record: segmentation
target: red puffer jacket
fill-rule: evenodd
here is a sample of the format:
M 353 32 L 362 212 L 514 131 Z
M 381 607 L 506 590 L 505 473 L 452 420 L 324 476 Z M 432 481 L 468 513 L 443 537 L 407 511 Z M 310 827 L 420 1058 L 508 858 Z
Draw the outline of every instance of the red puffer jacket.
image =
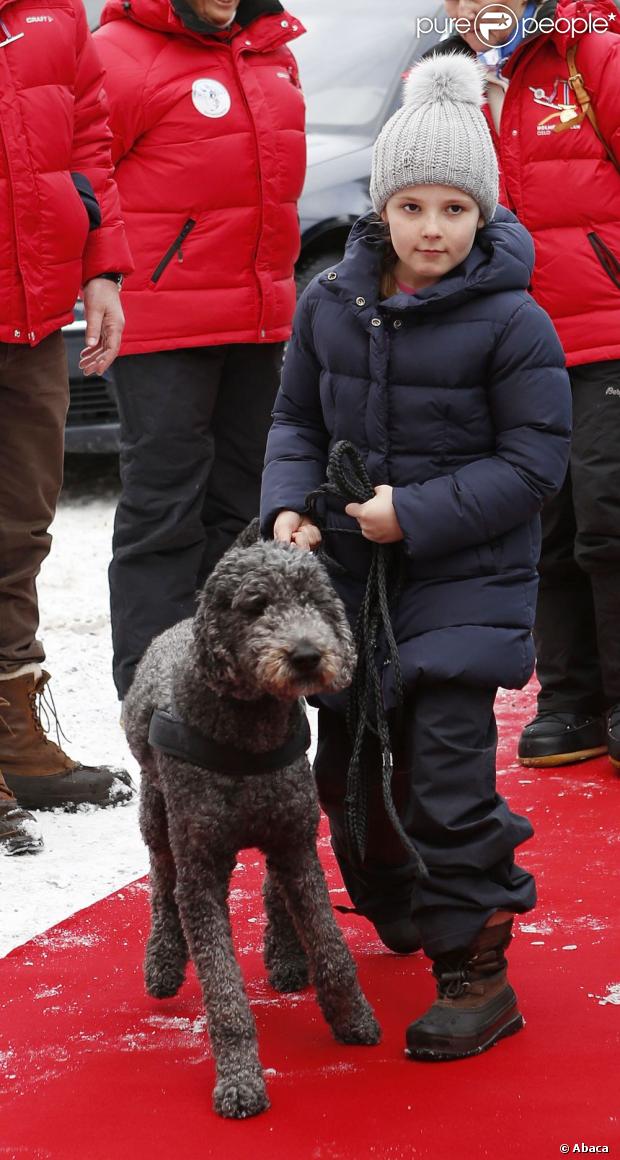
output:
M 499 155 L 510 206 L 533 235 L 536 249 L 536 262 L 531 289 L 535 298 L 551 315 L 564 348 L 569 366 L 620 358 L 620 174 L 610 162 L 588 119 L 576 120 L 575 127 L 555 132 L 560 116 L 557 106 L 577 104 L 568 82 L 567 50 L 571 42 L 560 21 L 592 14 L 603 18 L 609 6 L 580 2 L 558 5 L 554 15 L 561 31 L 539 35 L 535 41 L 516 50 L 505 73 L 510 79 L 501 117 Z M 620 164 L 620 36 L 610 32 L 591 32 L 577 37 L 576 63 L 592 100 L 600 130 Z
M 579 0 L 575 3 L 543 4 L 536 13 L 538 21 L 546 17 L 556 22 L 558 29 L 528 37 L 516 48 L 503 71 L 509 82 L 497 135 L 489 110 L 485 108 L 498 153 L 503 181 L 500 202 L 513 210 L 535 239 L 536 261 L 530 290 L 538 303 L 551 315 L 564 349 L 568 366 L 620 358 L 620 173 L 614 168 L 588 119 L 559 120 L 564 107 L 576 108 L 576 100 L 568 83 L 567 50 L 571 42 L 568 22 L 578 17 L 583 23 L 599 18 L 604 29 L 609 12 L 617 18 L 608 23 L 609 30 L 576 35 L 576 63 L 589 93 L 601 133 L 620 163 L 620 36 L 612 31 L 620 22 L 620 15 L 612 4 Z M 455 37 L 442 43 L 441 50 L 457 47 Z M 558 132 L 555 126 L 568 125 Z
M 0 0 L 0 169 L 0 341 L 35 345 L 72 318 L 72 310 L 80 285 L 97 274 L 110 271 L 127 272 L 132 267 L 121 218 L 117 192 L 112 177 L 107 109 L 102 94 L 102 71 L 88 30 L 82 0 Z M 88 178 L 102 211 L 102 226 L 89 231 L 89 216 L 71 178 L 72 173 Z
M 125 282 L 123 297 L 126 323 L 121 354 L 194 346 L 281 341 L 289 336 L 295 301 L 293 270 L 300 245 L 296 204 L 302 189 L 305 170 L 304 103 L 298 84 L 296 63 L 284 43 L 303 33 L 303 26 L 272 0 L 242 0 L 237 14 L 242 23 L 249 7 L 256 16 L 226 39 L 188 30 L 167 0 L 110 0 L 95 39 L 107 72 L 106 89 L 111 106 L 117 181 L 136 270 Z

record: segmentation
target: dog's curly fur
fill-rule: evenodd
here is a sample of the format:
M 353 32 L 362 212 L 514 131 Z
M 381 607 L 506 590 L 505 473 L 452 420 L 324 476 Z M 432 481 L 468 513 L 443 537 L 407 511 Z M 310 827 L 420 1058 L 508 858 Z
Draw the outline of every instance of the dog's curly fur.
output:
M 380 1030 L 358 984 L 354 964 L 335 921 L 316 849 L 319 810 L 313 777 L 306 756 L 272 773 L 230 775 L 208 771 L 150 748 L 148 741 L 149 722 L 154 708 L 170 710 L 216 742 L 259 754 L 280 747 L 294 731 L 300 696 L 343 689 L 350 682 L 355 661 L 352 638 L 344 611 L 320 563 L 308 553 L 267 541 L 253 542 L 253 528 L 217 564 L 200 597 L 196 616 L 163 633 L 147 650 L 123 709 L 128 741 L 142 769 L 141 828 L 150 853 L 152 922 L 145 963 L 146 989 L 155 997 L 173 996 L 181 985 L 190 953 L 202 987 L 216 1069 L 214 1109 L 223 1116 L 241 1118 L 259 1113 L 269 1106 L 257 1047 L 256 1030 L 232 944 L 227 895 L 238 851 L 251 846 L 261 849 L 268 859 L 264 893 L 267 915 L 264 954 L 270 982 L 279 991 L 300 990 L 312 979 L 321 1008 L 337 1040 L 349 1044 L 379 1042 Z

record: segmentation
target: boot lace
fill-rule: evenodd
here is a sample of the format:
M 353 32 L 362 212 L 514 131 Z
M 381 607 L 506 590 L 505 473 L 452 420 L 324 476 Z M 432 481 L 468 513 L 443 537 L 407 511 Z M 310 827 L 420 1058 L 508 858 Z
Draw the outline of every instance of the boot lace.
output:
M 455 970 L 442 972 L 438 979 L 438 994 L 440 998 L 456 999 L 460 997 L 471 990 L 471 983 L 469 978 L 468 967 L 469 964 L 465 964 L 462 968 Z
M 13 732 L 9 724 L 0 712 L 0 723 L 7 731 L 12 737 Z M 9 706 L 10 702 L 4 698 L 0 697 L 0 708 L 4 706 Z
M 447 964 L 438 963 L 432 970 L 437 979 L 439 998 L 457 999 L 472 990 L 473 984 L 498 973 L 507 965 L 503 952 L 503 946 L 490 948 L 482 953 L 467 956 L 459 962 Z
M 59 748 L 63 748 L 60 740 L 69 741 L 60 724 L 58 714 L 52 693 L 47 684 L 47 679 L 43 684 L 39 683 L 28 695 L 34 725 L 37 732 L 46 737 L 53 727 L 56 734 L 56 742 Z

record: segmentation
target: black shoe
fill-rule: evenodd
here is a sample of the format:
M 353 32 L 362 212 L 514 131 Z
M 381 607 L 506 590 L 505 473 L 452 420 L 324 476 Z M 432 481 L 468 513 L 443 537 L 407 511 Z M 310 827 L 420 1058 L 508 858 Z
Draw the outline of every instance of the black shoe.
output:
M 7 790 L 0 773 L 0 852 L 9 855 L 15 855 L 37 853 L 43 848 L 43 840 L 36 819 L 29 813 L 20 807 L 15 799 Z
M 464 1058 L 483 1052 L 502 1039 L 519 1031 L 524 1025 L 515 994 L 506 977 L 506 961 L 504 952 L 510 941 L 512 921 L 484 928 L 470 948 L 448 952 L 434 961 L 433 970 L 437 983 L 437 998 L 424 1015 L 409 1026 L 406 1033 L 406 1052 L 409 1057 L 422 1062 L 439 1062 Z
M 620 702 L 609 710 L 607 718 L 607 743 L 609 759 L 616 768 L 620 769 Z
M 518 760 L 522 765 L 537 767 L 553 767 L 587 760 L 605 753 L 609 747 L 604 718 L 559 712 L 541 712 L 523 729 L 518 746 Z
M 420 950 L 422 946 L 419 930 L 410 918 L 406 917 L 382 922 L 371 920 L 382 943 L 393 952 L 399 954 L 410 954 Z

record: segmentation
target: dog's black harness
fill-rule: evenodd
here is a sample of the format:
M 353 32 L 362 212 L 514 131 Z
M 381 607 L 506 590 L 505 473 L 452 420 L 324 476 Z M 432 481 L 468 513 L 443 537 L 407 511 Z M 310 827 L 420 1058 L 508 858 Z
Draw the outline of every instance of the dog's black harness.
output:
M 148 741 L 151 746 L 166 754 L 213 772 L 228 774 L 261 774 L 281 769 L 291 764 L 307 751 L 311 742 L 310 730 L 306 714 L 301 711 L 295 731 L 284 744 L 276 749 L 259 753 L 239 749 L 231 745 L 218 744 L 196 727 L 188 725 L 171 713 L 155 709 L 152 714 L 149 729 Z

